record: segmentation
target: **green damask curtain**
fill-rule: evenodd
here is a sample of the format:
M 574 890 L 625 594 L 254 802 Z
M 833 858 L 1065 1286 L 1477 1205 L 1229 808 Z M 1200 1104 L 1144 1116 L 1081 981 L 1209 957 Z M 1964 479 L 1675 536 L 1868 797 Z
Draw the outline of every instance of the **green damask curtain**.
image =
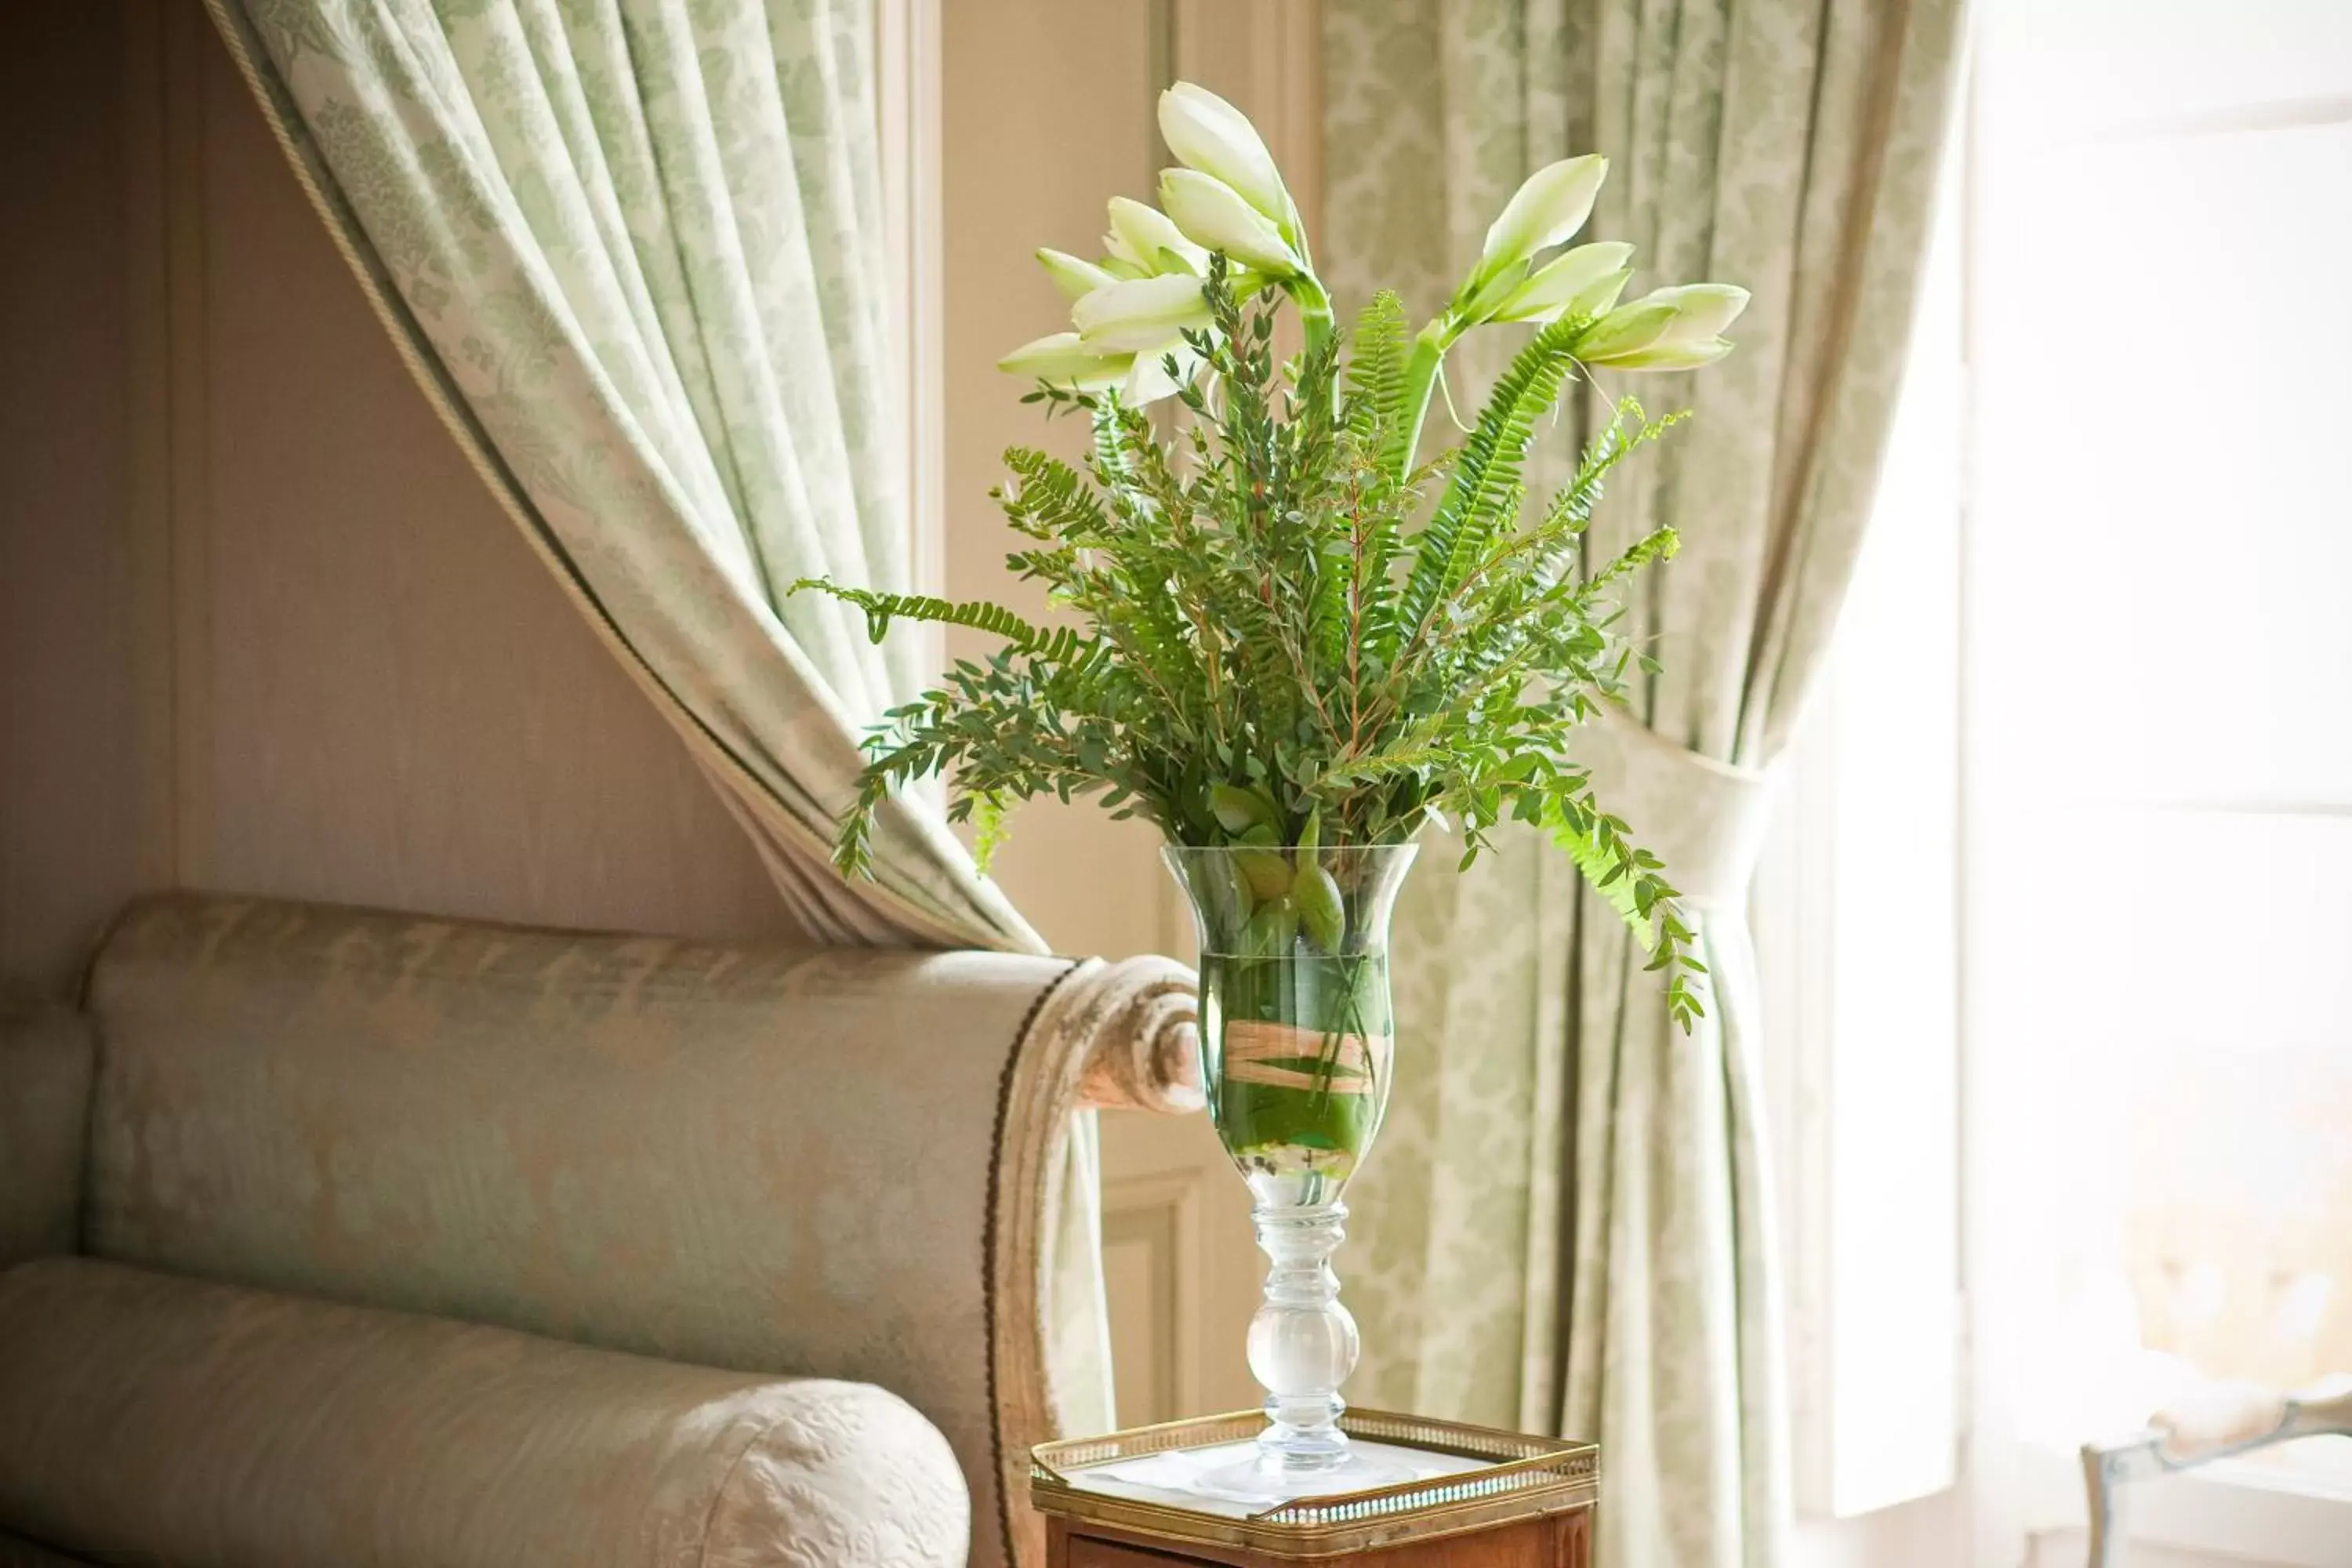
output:
M 206 0 L 213 16 L 310 194 L 420 384 L 489 486 L 593 626 L 720 787 L 806 932 L 832 944 L 1044 948 L 922 800 L 894 802 L 875 842 L 875 880 L 845 881 L 828 864 L 834 822 L 855 792 L 857 734 L 917 683 L 909 642 L 875 647 L 856 614 L 819 595 L 784 596 L 803 574 L 906 589 L 905 510 L 889 404 L 871 5 L 865 0 Z M 1091 1112 L 1069 1139 L 1049 1310 L 1058 1410 L 1085 1429 L 1111 1425 Z
M 462 446 L 601 634 L 688 742 L 749 829 L 803 926 L 824 942 L 1036 948 L 1038 939 L 919 802 L 895 806 L 879 842 L 875 882 L 849 884 L 826 864 L 833 822 L 854 791 L 856 734 L 916 682 L 909 643 L 877 648 L 846 606 L 782 591 L 803 574 L 907 587 L 904 506 L 888 399 L 870 5 L 857 0 L 207 0 L 217 24 L 392 335 Z
M 1755 291 L 1730 359 L 1692 376 L 1603 378 L 1602 393 L 1696 410 L 1695 423 L 1619 479 L 1594 526 L 1600 559 L 1661 521 L 1681 531 L 1682 557 L 1645 580 L 1629 618 L 1664 666 L 1636 690 L 1633 718 L 1600 728 L 1588 752 L 1604 798 L 1660 853 L 1692 902 L 1714 987 L 1708 1017 L 1692 1037 L 1675 1031 L 1623 928 L 1556 854 L 1525 837 L 1464 877 L 1430 855 L 1400 914 L 1399 1016 L 1412 1032 L 1381 1150 L 1353 1192 L 1349 1300 L 1363 1326 L 1366 1362 L 1349 1393 L 1365 1403 L 1592 1436 L 1604 1444 L 1602 1559 L 1613 1568 L 1769 1568 L 1785 1560 L 1787 1495 L 1780 1339 L 1758 1079 L 1759 1010 L 1745 894 L 1769 803 L 1766 782 L 1822 653 L 1866 519 L 1906 340 L 1959 37 L 1961 0 L 1326 0 L 1325 231 L 1329 279 L 1350 303 L 1393 280 L 1419 315 L 1440 306 L 1516 183 L 1544 162 L 1591 150 L 1610 155 L 1612 173 L 1586 236 L 1635 242 L 1647 281 L 1717 279 Z M 1469 340 L 1456 384 L 1492 375 L 1499 349 Z M 1590 427 L 1598 395 L 1588 387 L 1570 425 Z

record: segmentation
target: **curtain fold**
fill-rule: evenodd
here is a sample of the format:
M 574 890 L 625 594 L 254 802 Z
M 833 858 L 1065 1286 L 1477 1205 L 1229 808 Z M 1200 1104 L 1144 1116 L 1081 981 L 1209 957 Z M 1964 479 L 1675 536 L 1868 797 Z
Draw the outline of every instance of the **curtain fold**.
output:
M 877 825 L 871 881 L 846 881 L 829 864 L 835 823 L 856 790 L 858 733 L 913 692 L 920 674 L 911 642 L 875 647 L 858 613 L 820 595 L 785 594 L 803 575 L 900 590 L 910 587 L 888 354 L 871 8 L 866 0 L 206 0 L 209 11 L 315 205 L 414 375 L 473 465 L 601 637 L 683 739 L 750 835 L 791 913 L 812 939 L 831 944 L 1045 949 L 921 797 L 893 801 Z M 1057 1410 L 1097 1429 L 1111 1424 L 1092 1112 L 1080 1113 L 1066 1147 L 1044 1335 Z
M 856 789 L 857 733 L 915 687 L 911 646 L 873 646 L 856 611 L 817 595 L 784 596 L 801 575 L 908 587 L 904 511 L 888 401 L 870 14 L 865 4 L 798 0 L 206 0 L 303 180 L 412 369 L 467 455 L 600 633 L 726 793 L 813 937 L 839 943 L 1039 947 L 1039 941 L 929 809 L 903 801 L 878 826 L 873 881 L 846 882 L 827 865 L 834 823 Z
M 1712 988 L 1707 1018 L 1683 1037 L 1624 928 L 1558 856 L 1524 833 L 1465 875 L 1432 855 L 1407 891 L 1397 947 L 1399 1016 L 1412 1035 L 1379 1154 L 1357 1183 L 1349 1299 L 1363 1327 L 1366 1363 L 1350 1393 L 1370 1403 L 1598 1438 L 1604 1447 L 1601 1560 L 1612 1568 L 1770 1568 L 1785 1560 L 1788 1509 L 1780 1331 L 1758 1068 L 1759 1007 L 1745 892 L 1769 796 L 1763 786 L 1822 656 L 1866 521 L 1906 342 L 1960 37 L 1960 0 L 1326 0 L 1325 164 L 1328 274 L 1348 306 L 1389 282 L 1419 317 L 1438 309 L 1513 187 L 1538 165 L 1577 152 L 1607 153 L 1612 171 L 1586 236 L 1637 244 L 1635 288 L 1707 278 L 1752 289 L 1732 357 L 1695 375 L 1602 378 L 1606 394 L 1696 412 L 1694 423 L 1620 474 L 1592 528 L 1598 559 L 1662 522 L 1681 531 L 1682 555 L 1636 586 L 1627 625 L 1664 666 L 1633 691 L 1633 719 L 1593 734 L 1588 754 L 1602 799 L 1662 854 L 1690 901 Z M 1585 387 L 1533 478 L 1538 491 L 1603 405 Z M 1513 345 L 1476 334 L 1449 374 L 1475 395 Z

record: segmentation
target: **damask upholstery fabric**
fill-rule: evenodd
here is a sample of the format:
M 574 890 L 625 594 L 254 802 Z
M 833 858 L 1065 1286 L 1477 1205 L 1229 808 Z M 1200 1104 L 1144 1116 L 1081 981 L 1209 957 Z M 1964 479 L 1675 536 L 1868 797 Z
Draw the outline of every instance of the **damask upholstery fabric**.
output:
M 1613 1568 L 1769 1568 L 1784 1560 L 1788 1504 L 1780 1327 L 1758 1079 L 1758 998 L 1744 896 L 1769 773 L 1821 658 L 1867 517 L 1906 345 L 1960 33 L 1960 0 L 1327 0 L 1325 255 L 1343 304 L 1392 283 L 1421 315 L 1440 308 L 1515 185 L 1537 166 L 1576 153 L 1608 154 L 1612 171 L 1585 236 L 1637 245 L 1634 289 L 1707 278 L 1753 289 L 1731 357 L 1694 375 L 1599 378 L 1529 476 L 1538 494 L 1612 396 L 1696 411 L 1693 424 L 1616 474 L 1591 531 L 1598 560 L 1662 522 L 1678 528 L 1683 552 L 1633 595 L 1625 630 L 1664 663 L 1631 705 L 1650 737 L 1598 736 L 1591 760 L 1601 797 L 1634 829 L 1709 862 L 1691 868 L 1701 954 L 1712 970 L 1707 1019 L 1683 1037 L 1622 925 L 1559 858 L 1523 833 L 1465 876 L 1426 856 L 1397 916 L 1398 1013 L 1410 1035 L 1381 1151 L 1354 1189 L 1349 1293 L 1367 1352 L 1351 1393 L 1365 1402 L 1598 1438 L 1605 1452 L 1601 1560 Z M 1465 341 L 1449 369 L 1472 396 L 1516 343 L 1489 331 Z M 1685 816 L 1734 811 L 1742 820 L 1703 833 Z
M 871 6 L 863 0 L 206 0 L 216 22 L 326 222 L 429 398 L 559 581 L 723 789 L 812 938 L 836 943 L 1040 947 L 1035 936 L 922 801 L 893 804 L 878 826 L 874 881 L 845 881 L 827 864 L 834 823 L 855 792 L 857 735 L 914 687 L 910 644 L 872 645 L 858 613 L 815 595 L 786 595 L 794 579 L 827 574 L 877 588 L 908 588 L 898 413 L 891 406 Z
M 821 1380 L 777 1381 L 605 1352 L 497 1329 L 211 1284 L 83 1258 L 28 1262 L 0 1279 L 0 1511 L 33 1536 L 100 1561 L 164 1562 L 180 1568 L 318 1568 L 321 1564 L 434 1564 L 440 1568 L 698 1568 L 791 1564 L 817 1568 L 953 1568 L 963 1562 L 970 1508 L 955 1458 L 935 1428 L 897 1395 L 866 1384 Z
M 86 1023 L 76 1014 L 30 1000 L 0 999 L 0 1268 L 21 1259 L 73 1251 L 76 1245 L 93 1055 Z
M 1011 1474 L 1082 1396 L 1056 1384 L 1053 1244 L 1070 1205 L 1056 1188 L 1085 1058 L 1056 1009 L 1084 1002 L 1087 970 L 1063 960 L 965 952 L 932 954 L 593 936 L 257 900 L 177 894 L 132 907 L 94 965 L 88 1007 L 104 1043 L 94 1098 L 85 1250 L 115 1262 L 347 1302 L 449 1317 L 736 1372 L 856 1380 L 899 1392 L 944 1432 L 972 1489 L 974 1563 L 1003 1564 L 1036 1532 Z

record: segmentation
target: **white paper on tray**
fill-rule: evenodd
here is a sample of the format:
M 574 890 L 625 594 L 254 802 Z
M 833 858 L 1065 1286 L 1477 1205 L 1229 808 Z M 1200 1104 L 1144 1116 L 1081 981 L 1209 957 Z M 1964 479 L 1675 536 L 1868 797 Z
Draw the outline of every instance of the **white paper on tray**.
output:
M 1246 1460 L 1255 1451 L 1254 1440 L 1209 1447 L 1147 1454 L 1067 1472 L 1066 1479 L 1078 1490 L 1173 1507 L 1218 1517 L 1244 1519 L 1276 1505 L 1265 1502 L 1244 1502 L 1208 1497 L 1192 1489 L 1199 1473 Z M 1498 1461 L 1383 1443 L 1359 1437 L 1350 1440 L 1353 1451 L 1402 1467 L 1410 1479 L 1418 1481 L 1495 1468 Z

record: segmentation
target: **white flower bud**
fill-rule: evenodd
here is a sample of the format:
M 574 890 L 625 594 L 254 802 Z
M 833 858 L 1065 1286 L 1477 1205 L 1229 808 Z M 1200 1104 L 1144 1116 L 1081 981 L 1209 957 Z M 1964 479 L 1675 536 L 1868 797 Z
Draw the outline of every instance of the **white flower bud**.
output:
M 1477 275 L 1483 279 L 1572 237 L 1587 220 L 1607 174 L 1607 160 L 1597 153 L 1556 162 L 1530 176 L 1517 190 L 1487 232 Z
M 1187 237 L 1212 252 L 1222 252 L 1234 261 L 1276 279 L 1295 278 L 1304 270 L 1298 258 L 1274 223 L 1223 182 L 1192 170 L 1173 169 L 1162 172 L 1160 184 L 1161 204 L 1167 216 Z
M 1270 152 L 1248 119 L 1226 100 L 1191 82 L 1177 82 L 1160 95 L 1157 112 L 1162 137 L 1177 160 L 1188 168 L 1223 183 L 1274 225 L 1284 239 L 1295 248 L 1298 239 L 1297 210 Z
M 1733 346 L 1719 335 L 1742 311 L 1750 299 L 1748 291 L 1736 286 L 1705 283 L 1661 289 L 1640 300 L 1610 311 L 1579 340 L 1576 355 L 1585 363 L 1629 370 L 1676 370 L 1693 368 L 1723 357 Z
M 1180 342 L 1184 330 L 1207 328 L 1212 321 L 1199 278 L 1181 274 L 1112 283 L 1075 302 L 1072 318 L 1087 348 L 1098 353 L 1158 353 Z
M 1114 197 L 1108 203 L 1109 230 L 1103 242 L 1112 259 L 1128 264 L 1144 277 L 1183 272 L 1198 276 L 1205 270 L 1207 252 L 1185 237 L 1166 215 L 1145 204 L 1127 197 Z
M 1118 279 L 1102 266 L 1055 249 L 1040 248 L 1034 254 L 1059 291 L 1068 300 L 1075 300 Z
M 1549 322 L 1562 318 L 1594 315 L 1608 310 L 1631 273 L 1625 268 L 1633 247 L 1617 242 L 1601 242 L 1570 248 L 1531 275 L 1495 310 L 1490 321 Z
M 1098 353 L 1086 347 L 1077 332 L 1066 331 L 1037 339 L 1013 351 L 996 363 L 1000 371 L 1055 386 L 1093 391 L 1122 384 L 1133 370 L 1134 355 Z

